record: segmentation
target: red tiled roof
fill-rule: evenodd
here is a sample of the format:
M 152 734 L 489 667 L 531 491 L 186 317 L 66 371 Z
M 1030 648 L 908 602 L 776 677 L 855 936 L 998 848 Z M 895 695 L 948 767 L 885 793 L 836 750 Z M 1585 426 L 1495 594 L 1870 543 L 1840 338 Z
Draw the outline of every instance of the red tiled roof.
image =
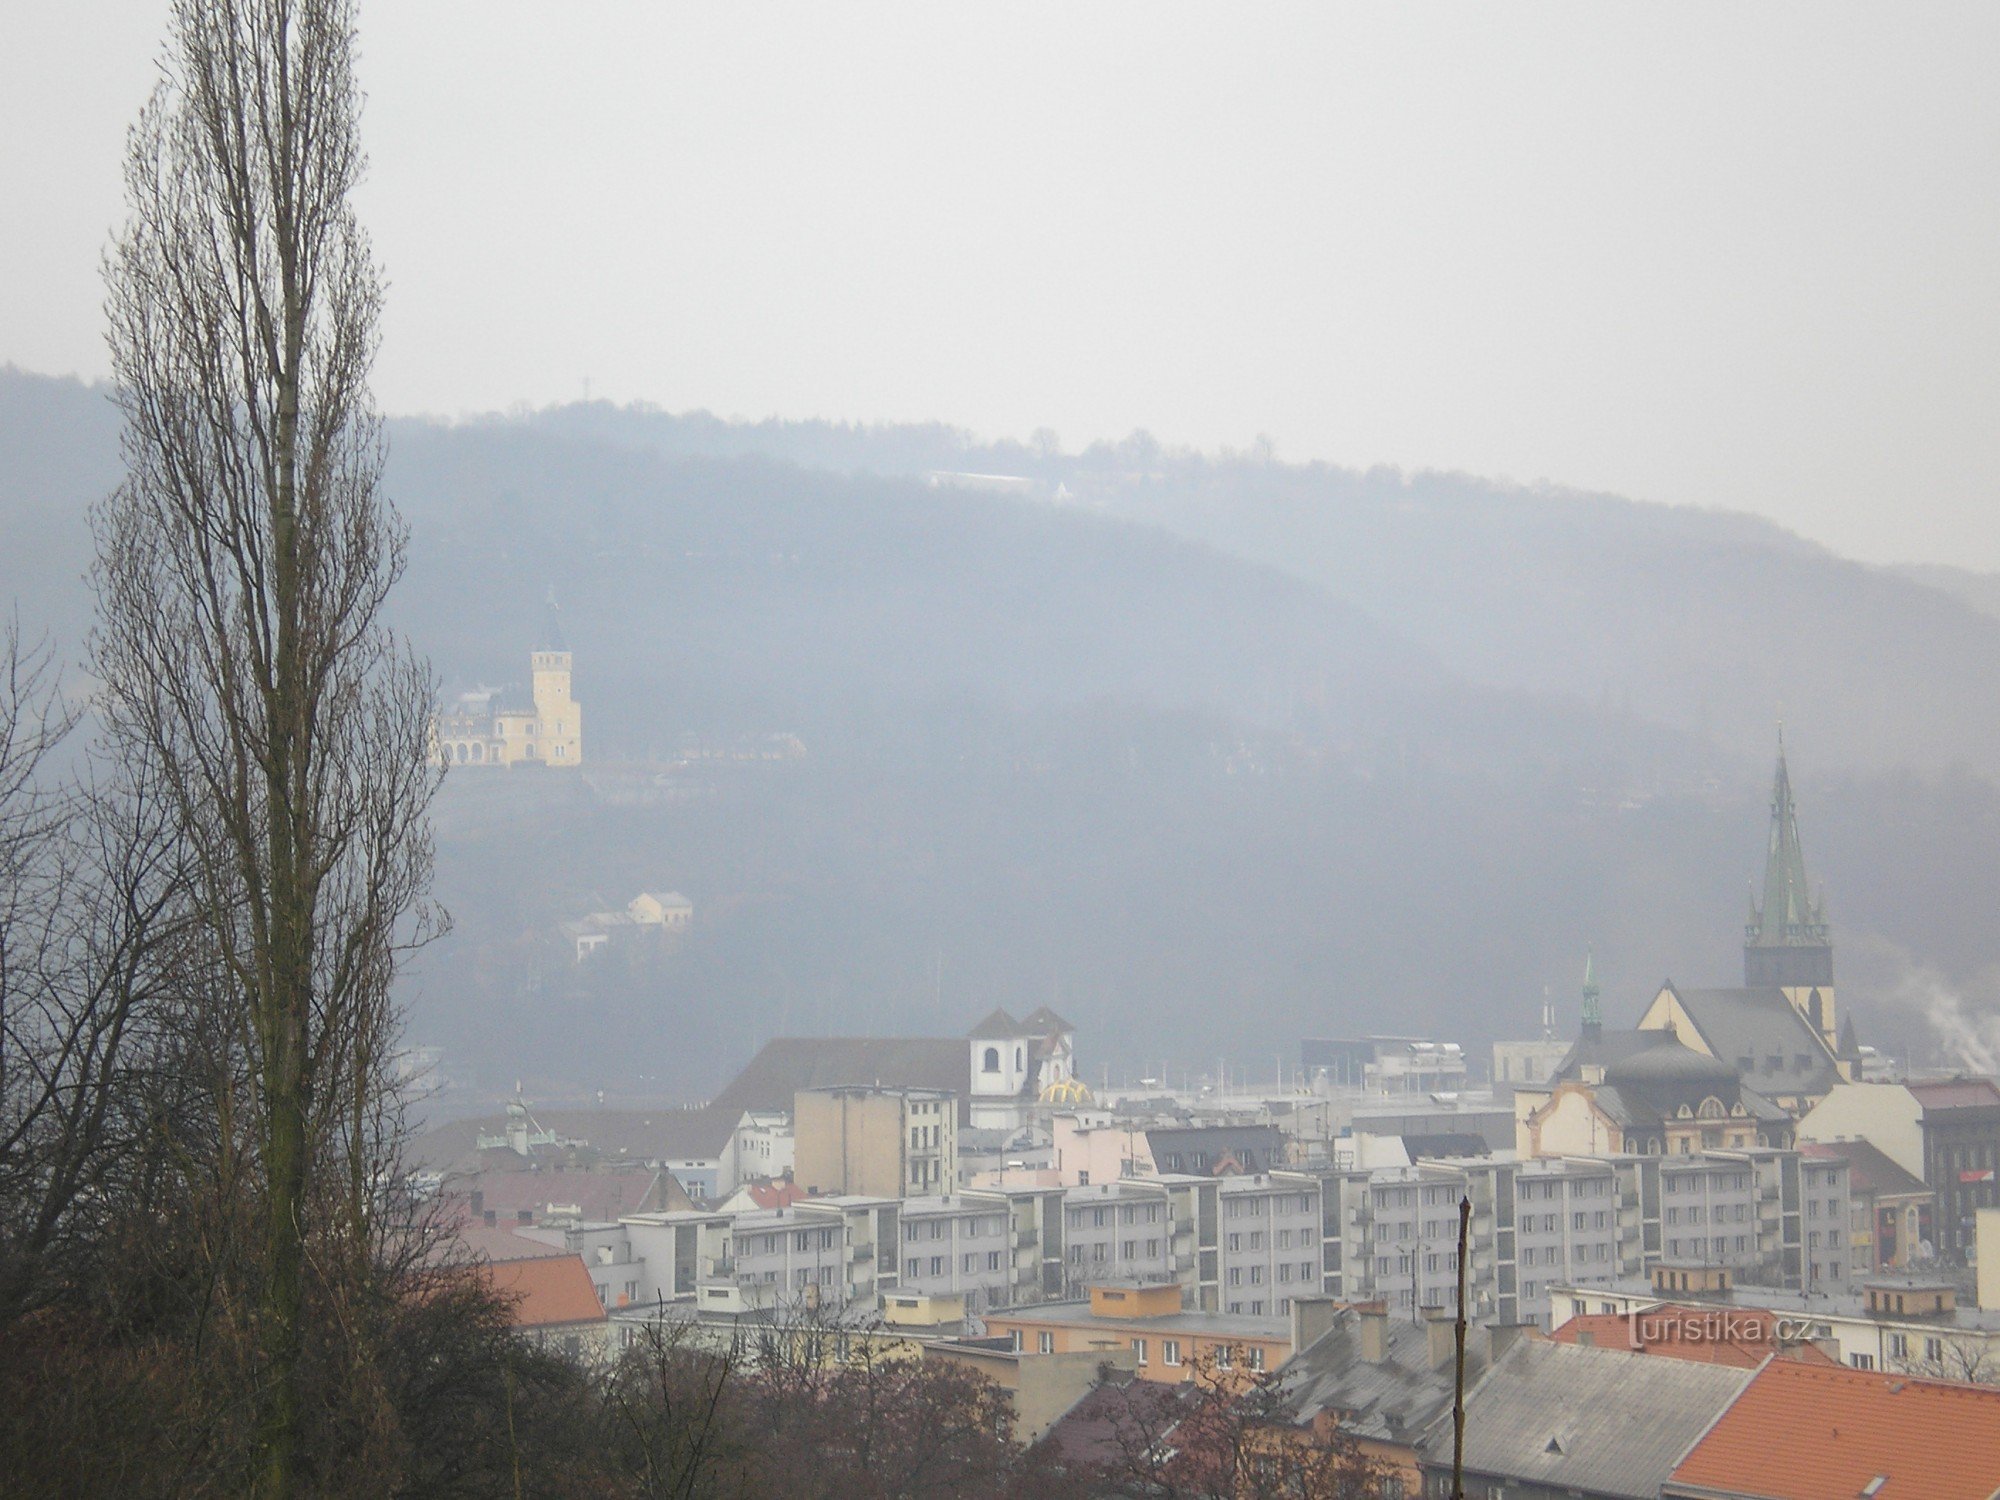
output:
M 746 1190 L 758 1208 L 765 1210 L 785 1207 L 811 1197 L 804 1187 L 789 1179 L 767 1180 L 746 1184 Z
M 1552 1342 L 1590 1345 L 1752 1370 L 1772 1355 L 1826 1365 L 1836 1362 L 1811 1343 L 1778 1347 L 1778 1315 L 1768 1310 L 1666 1305 L 1631 1315 L 1579 1313 L 1549 1335 Z
M 2000 1106 L 2000 1086 L 1986 1078 L 1960 1078 L 1947 1081 L 1908 1084 L 1909 1091 L 1925 1109 L 1982 1108 Z
M 512 1323 L 517 1327 L 541 1327 L 564 1324 L 605 1322 L 607 1316 L 598 1299 L 588 1270 L 580 1256 L 573 1254 L 541 1258 L 494 1261 L 479 1268 L 496 1291 L 513 1302 Z
M 1753 1496 L 1768 1500 L 1928 1500 L 1989 1500 L 2000 1488 L 2000 1389 L 1935 1381 L 1774 1359 L 1752 1381 L 1677 1466 L 1663 1494 Z

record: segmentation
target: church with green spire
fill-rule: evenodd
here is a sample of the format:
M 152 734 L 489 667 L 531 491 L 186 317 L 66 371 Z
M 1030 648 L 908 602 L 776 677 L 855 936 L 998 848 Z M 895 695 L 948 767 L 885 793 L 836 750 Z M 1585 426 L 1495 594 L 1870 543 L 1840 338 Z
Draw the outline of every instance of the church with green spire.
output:
M 1791 777 L 1781 732 L 1770 800 L 1770 816 L 1761 892 L 1753 885 L 1745 931 L 1743 988 L 1682 990 L 1667 982 L 1639 1021 L 1642 1030 L 1669 1030 L 1691 1046 L 1732 1065 L 1759 1090 L 1796 1108 L 1824 1095 L 1837 1080 L 1858 1076 L 1858 1048 L 1851 1023 L 1844 1026 L 1836 1006 L 1832 938 L 1823 894 L 1813 890 L 1808 877 Z
M 1744 949 L 1744 984 L 1751 987 L 1773 986 L 1789 990 L 1822 987 L 1830 994 L 1833 983 L 1832 943 L 1824 912 L 1824 895 L 1815 895 L 1809 886 L 1787 762 L 1781 736 L 1770 805 L 1771 816 L 1761 904 L 1753 891 Z

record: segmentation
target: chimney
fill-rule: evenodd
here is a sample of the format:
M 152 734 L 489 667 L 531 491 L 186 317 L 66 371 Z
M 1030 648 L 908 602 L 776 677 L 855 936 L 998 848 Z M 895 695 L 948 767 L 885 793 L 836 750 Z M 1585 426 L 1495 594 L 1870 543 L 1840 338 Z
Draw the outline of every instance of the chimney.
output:
M 1290 1310 L 1293 1353 L 1302 1352 L 1331 1329 L 1342 1305 L 1337 1299 L 1323 1295 L 1293 1297 Z
M 1360 1324 L 1360 1345 L 1361 1359 L 1368 1363 L 1382 1363 L 1388 1356 L 1388 1316 L 1385 1303 L 1378 1301 L 1357 1306 Z
M 1516 1322 L 1512 1323 L 1495 1323 L 1487 1326 L 1488 1346 L 1491 1360 L 1496 1362 L 1517 1343 L 1525 1339 L 1540 1336 L 1539 1325 L 1532 1322 Z
M 1423 1311 L 1428 1363 L 1431 1368 L 1436 1369 L 1451 1365 L 1455 1360 L 1456 1337 L 1456 1315 L 1453 1309 L 1439 1307 L 1426 1307 Z

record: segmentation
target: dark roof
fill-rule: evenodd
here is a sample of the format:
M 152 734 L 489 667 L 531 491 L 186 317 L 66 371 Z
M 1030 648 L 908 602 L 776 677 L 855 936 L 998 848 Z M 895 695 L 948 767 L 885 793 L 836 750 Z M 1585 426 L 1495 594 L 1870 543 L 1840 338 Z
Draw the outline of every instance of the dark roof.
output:
M 610 1160 L 648 1162 L 719 1157 L 744 1112 L 714 1106 L 692 1109 L 663 1106 L 644 1110 L 532 1110 L 531 1129 L 537 1125 L 568 1141 L 582 1142 L 589 1150 Z M 449 1122 L 424 1133 L 413 1142 L 410 1155 L 415 1163 L 441 1170 L 467 1171 L 496 1164 L 481 1160 L 475 1144 L 478 1137 L 504 1137 L 508 1123 L 505 1114 Z M 522 1158 L 508 1151 L 506 1165 L 518 1165 Z
M 1738 1078 L 1737 1070 L 1729 1063 L 1687 1047 L 1676 1040 L 1623 1057 L 1605 1068 L 1604 1081 L 1618 1085 L 1706 1087 L 1718 1083 L 1735 1083 Z
M 1824 1041 L 1779 989 L 1774 988 L 1673 989 L 1682 1006 L 1716 1057 L 1736 1068 L 1744 1057 L 1753 1059 L 1753 1070 L 1742 1072 L 1743 1080 L 1765 1094 L 1824 1094 L 1840 1079 Z M 1767 1059 L 1779 1058 L 1779 1068 L 1767 1071 Z M 1796 1064 L 1800 1055 L 1809 1059 L 1804 1070 Z
M 1509 1478 L 1554 1491 L 1655 1500 L 1679 1458 L 1749 1384 L 1751 1371 L 1524 1338 L 1499 1358 L 1466 1398 L 1465 1467 L 1467 1473 Z M 1446 1423 L 1422 1447 L 1426 1467 L 1451 1464 L 1452 1431 Z
M 1037 1447 L 1052 1451 L 1064 1464 L 1121 1467 L 1141 1455 L 1171 1429 L 1193 1398 L 1193 1386 L 1147 1380 L 1122 1372 L 1111 1372 L 1112 1377 L 1092 1387 L 1046 1430 Z
M 1918 1101 L 1926 1115 L 1934 1111 L 1961 1108 L 1992 1108 L 2000 1105 L 2000 1088 L 1991 1080 L 1984 1078 L 1961 1078 L 1945 1081 L 1908 1084 L 1909 1091 Z
M 1045 1005 L 1030 1014 L 1023 1023 L 1030 1035 L 1040 1036 L 1075 1031 L 1074 1025 L 1058 1014 L 1050 1007 Z
M 1028 1035 L 1028 1029 L 1003 1008 L 996 1008 L 977 1024 L 968 1034 L 971 1039 L 980 1040 L 1011 1039 Z
M 1358 1437 L 1414 1445 L 1428 1426 L 1451 1406 L 1454 1380 L 1450 1366 L 1432 1367 L 1429 1356 L 1429 1336 L 1425 1327 L 1403 1319 L 1388 1320 L 1385 1360 L 1368 1362 L 1362 1355 L 1363 1314 L 1342 1308 L 1329 1331 L 1286 1363 L 1279 1372 L 1278 1384 L 1295 1421 L 1304 1424 L 1326 1411 L 1340 1414 L 1342 1429 Z M 1486 1363 L 1482 1347 L 1468 1340 L 1467 1357 L 1468 1380 L 1475 1379 Z
M 964 1040 L 952 1038 L 778 1038 L 767 1042 L 745 1068 L 715 1097 L 710 1107 L 739 1116 L 746 1110 L 792 1110 L 796 1093 L 804 1089 L 865 1085 L 917 1087 L 951 1091 L 958 1096 L 961 1121 L 967 1117 L 971 1082 L 970 1052 Z
M 1637 1053 L 1673 1041 L 1671 1035 L 1662 1031 L 1612 1030 L 1602 1032 L 1598 1037 L 1580 1037 L 1552 1075 L 1554 1081 L 1576 1081 L 1583 1067 L 1587 1065 L 1603 1068 Z
M 1800 1155 L 1821 1159 L 1844 1159 L 1848 1162 L 1851 1191 L 1856 1194 L 1870 1193 L 1880 1196 L 1926 1195 L 1931 1191 L 1924 1182 L 1911 1174 L 1869 1141 L 1854 1140 L 1825 1143 L 1801 1142 L 1798 1147 Z

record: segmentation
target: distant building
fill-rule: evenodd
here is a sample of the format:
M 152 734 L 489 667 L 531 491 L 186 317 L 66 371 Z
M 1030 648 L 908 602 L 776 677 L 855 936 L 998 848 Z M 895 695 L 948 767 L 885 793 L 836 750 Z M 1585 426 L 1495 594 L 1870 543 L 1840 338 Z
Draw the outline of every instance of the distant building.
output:
M 513 766 L 531 764 L 573 768 L 583 762 L 583 710 L 572 694 L 572 657 L 562 633 L 552 592 L 530 659 L 532 688 L 526 696 L 514 689 L 478 689 L 460 694 L 442 709 L 433 725 L 433 758 L 453 766 Z
M 1371 1094 L 1401 1095 L 1461 1092 L 1467 1085 L 1467 1071 L 1460 1044 L 1406 1036 L 1370 1036 L 1346 1039 L 1303 1039 L 1300 1057 L 1307 1074 L 1316 1084 L 1337 1089 L 1360 1089 Z
M 989 1334 L 1009 1338 L 1020 1351 L 1048 1354 L 1130 1351 L 1141 1379 L 1173 1384 L 1193 1380 L 1198 1370 L 1249 1378 L 1277 1369 L 1292 1355 L 1290 1319 L 1183 1310 L 1181 1287 L 1173 1284 L 1147 1285 L 1134 1283 L 1093 1285 L 1086 1298 L 997 1311 L 986 1319 Z
M 949 1193 L 956 1187 L 958 1113 L 956 1096 L 949 1091 L 897 1086 L 839 1085 L 799 1091 L 793 1115 L 794 1178 L 812 1194 L 898 1198 Z
M 639 893 L 623 911 L 598 911 L 560 924 L 561 935 L 573 944 L 577 963 L 617 945 L 637 940 L 651 941 L 668 950 L 676 948 L 692 926 L 693 904 L 677 891 Z
M 1852 1140 L 1832 1143 L 1801 1142 L 1799 1150 L 1806 1159 L 1843 1160 L 1848 1163 L 1852 1209 L 1851 1230 L 1851 1264 L 1858 1279 L 1883 1270 L 1900 1270 L 1930 1260 L 1936 1240 L 1935 1215 L 1936 1194 L 1919 1178 L 1913 1176 L 1867 1140 Z

